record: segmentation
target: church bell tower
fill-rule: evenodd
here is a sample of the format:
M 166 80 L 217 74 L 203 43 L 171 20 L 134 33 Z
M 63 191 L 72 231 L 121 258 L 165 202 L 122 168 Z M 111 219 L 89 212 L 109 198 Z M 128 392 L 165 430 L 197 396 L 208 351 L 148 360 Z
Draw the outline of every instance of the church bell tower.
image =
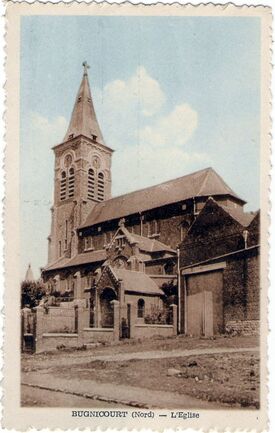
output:
M 48 264 L 51 264 L 64 257 L 72 257 L 77 254 L 77 239 L 76 230 L 85 220 L 88 214 L 96 203 L 109 199 L 111 195 L 111 159 L 113 150 L 105 145 L 103 137 L 97 120 L 91 95 L 88 77 L 88 67 L 87 62 L 83 62 L 84 71 L 81 83 L 76 98 L 69 125 L 62 143 L 53 147 L 55 158 L 54 193 L 54 203 L 51 209 L 52 213 L 51 233 L 48 239 L 49 243 L 48 254 Z

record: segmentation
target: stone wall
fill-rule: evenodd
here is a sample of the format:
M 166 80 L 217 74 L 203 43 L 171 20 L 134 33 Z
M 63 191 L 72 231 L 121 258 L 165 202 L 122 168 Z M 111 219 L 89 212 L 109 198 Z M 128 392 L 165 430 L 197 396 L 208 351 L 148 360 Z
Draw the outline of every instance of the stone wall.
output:
M 260 324 L 259 320 L 231 320 L 226 323 L 225 330 L 228 333 L 239 333 L 245 335 L 259 335 L 260 325 Z
M 38 341 L 36 341 L 36 353 L 39 353 L 47 351 L 53 351 L 63 347 L 70 348 L 80 347 L 78 336 L 78 334 L 73 334 L 51 333 L 44 333 Z
M 83 331 L 82 336 L 82 340 L 83 344 L 87 344 L 97 342 L 112 342 L 114 339 L 114 331 L 113 329 L 101 328 L 84 328 Z
M 137 304 L 133 303 L 130 308 L 131 315 L 130 332 L 130 337 L 134 339 L 140 338 L 138 339 L 149 338 L 155 336 L 160 336 L 167 337 L 172 336 L 177 334 L 177 305 L 171 305 L 172 313 L 172 324 L 153 324 L 141 323 L 141 319 L 137 318 Z
M 116 341 L 119 336 L 119 312 L 117 303 L 114 309 L 114 329 L 93 328 L 89 328 L 89 309 L 82 305 L 79 300 L 79 305 L 77 309 L 70 306 L 52 307 L 46 312 L 44 308 L 39 307 L 36 311 L 36 326 L 35 339 L 36 353 L 40 352 L 54 350 L 61 346 L 70 347 L 79 347 L 90 343 L 97 342 Z
M 144 316 L 149 315 L 150 315 L 154 306 L 161 308 L 159 309 L 163 308 L 163 303 L 162 299 L 158 296 L 149 295 L 141 294 L 132 294 L 125 293 L 125 304 L 129 303 L 137 307 L 138 301 L 139 299 L 143 299 L 145 303 L 145 309 Z
M 37 326 L 42 329 L 42 333 L 73 333 L 77 330 L 75 328 L 76 322 L 76 311 L 74 307 L 49 307 L 47 310 L 43 308 L 39 307 L 37 310 Z
M 154 336 L 171 337 L 174 335 L 174 330 L 172 325 L 167 325 L 147 324 L 136 324 L 134 328 L 134 335 L 131 335 L 131 338 L 140 339 L 146 338 L 150 338 Z

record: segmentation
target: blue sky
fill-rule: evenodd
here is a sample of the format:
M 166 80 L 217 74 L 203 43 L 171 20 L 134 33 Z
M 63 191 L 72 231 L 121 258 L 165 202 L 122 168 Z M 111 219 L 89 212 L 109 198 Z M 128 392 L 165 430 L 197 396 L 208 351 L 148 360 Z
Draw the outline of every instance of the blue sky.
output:
M 112 172 L 114 196 L 167 180 L 211 165 L 238 194 L 248 202 L 246 210 L 256 210 L 259 206 L 260 89 L 260 19 L 252 17 L 91 17 L 35 16 L 21 18 L 21 38 L 20 189 L 21 211 L 21 274 L 23 279 L 28 263 L 31 262 L 36 276 L 47 261 L 47 237 L 50 231 L 50 208 L 52 204 L 54 163 L 51 147 L 62 141 L 82 75 L 82 61 L 87 60 L 90 66 L 89 75 L 94 103 L 106 144 L 115 149 Z

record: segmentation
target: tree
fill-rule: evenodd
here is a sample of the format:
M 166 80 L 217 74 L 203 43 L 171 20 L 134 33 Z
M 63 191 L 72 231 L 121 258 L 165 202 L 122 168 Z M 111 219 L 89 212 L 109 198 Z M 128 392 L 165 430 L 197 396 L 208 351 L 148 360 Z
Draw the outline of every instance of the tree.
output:
M 21 282 L 21 308 L 23 308 L 27 305 L 29 305 L 31 309 L 38 305 L 40 301 L 45 294 L 45 288 L 43 283 L 41 280 L 33 281 L 27 281 L 25 280 Z
M 163 283 L 161 287 L 164 292 L 166 297 L 166 301 L 167 305 L 176 304 L 177 304 L 178 300 L 178 289 L 177 284 L 175 284 L 173 280 L 171 280 L 166 283 Z

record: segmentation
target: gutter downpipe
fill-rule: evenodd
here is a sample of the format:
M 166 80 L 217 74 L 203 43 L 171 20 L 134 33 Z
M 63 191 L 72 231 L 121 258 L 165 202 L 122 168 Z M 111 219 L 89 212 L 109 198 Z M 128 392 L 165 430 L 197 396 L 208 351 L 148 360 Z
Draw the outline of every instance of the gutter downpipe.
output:
M 143 236 L 143 216 L 142 212 L 138 213 L 140 214 L 140 236 Z
M 177 267 L 178 285 L 178 333 L 181 333 L 181 288 L 180 263 L 180 249 L 181 248 L 177 247 Z

